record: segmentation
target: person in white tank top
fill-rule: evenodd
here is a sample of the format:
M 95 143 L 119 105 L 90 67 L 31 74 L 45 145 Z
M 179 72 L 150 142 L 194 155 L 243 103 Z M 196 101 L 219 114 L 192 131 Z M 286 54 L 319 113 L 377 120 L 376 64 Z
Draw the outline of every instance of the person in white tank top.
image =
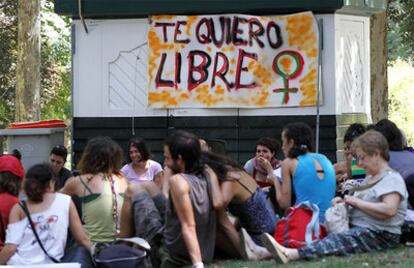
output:
M 55 179 L 49 164 L 37 164 L 28 170 L 24 183 L 24 189 L 27 196 L 27 206 L 39 237 L 44 247 L 50 256 L 58 260 L 63 257 L 67 236 L 67 229 L 70 227 L 76 241 L 81 245 L 89 249 L 92 244 L 84 231 L 75 207 L 69 195 L 54 192 Z M 17 265 L 44 264 L 53 262 L 43 251 L 38 243 L 25 213 L 18 203 L 11 210 L 9 223 L 6 234 L 5 246 L 0 253 L 0 264 Z

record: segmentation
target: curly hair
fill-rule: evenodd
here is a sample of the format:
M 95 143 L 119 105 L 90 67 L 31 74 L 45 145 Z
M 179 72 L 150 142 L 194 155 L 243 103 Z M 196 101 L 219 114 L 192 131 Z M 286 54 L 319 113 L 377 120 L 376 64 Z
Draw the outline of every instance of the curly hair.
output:
M 276 155 L 280 149 L 280 142 L 277 140 L 273 138 L 269 137 L 262 137 L 264 138 L 260 138 L 256 143 L 256 147 L 259 145 L 263 146 L 269 149 L 271 152 L 272 153 Z
M 18 196 L 20 190 L 22 178 L 8 171 L 7 171 L 0 173 L 0 193 L 1 193 L 5 192 L 15 196 Z
M 109 137 L 95 137 L 89 140 L 78 164 L 77 167 L 82 174 L 96 174 L 101 172 L 109 174 L 119 174 L 123 161 L 123 152 L 120 146 Z

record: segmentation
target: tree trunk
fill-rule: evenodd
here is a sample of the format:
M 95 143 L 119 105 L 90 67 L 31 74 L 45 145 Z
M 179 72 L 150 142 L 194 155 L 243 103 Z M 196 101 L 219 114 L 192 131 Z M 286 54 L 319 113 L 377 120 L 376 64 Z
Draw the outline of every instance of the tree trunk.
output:
M 387 43 L 386 39 L 387 35 L 386 24 L 387 17 L 386 16 L 386 11 L 372 14 L 370 20 L 371 29 L 370 33 L 371 53 L 371 64 L 370 62 L 371 70 L 371 111 L 372 121 L 375 123 L 384 118 L 388 118 L 388 91 L 387 68 Z
M 40 48 L 40 0 L 19 0 L 18 9 L 18 51 L 16 71 L 16 89 L 15 104 L 16 102 L 15 117 L 15 121 L 32 121 L 40 119 L 40 65 L 41 61 Z

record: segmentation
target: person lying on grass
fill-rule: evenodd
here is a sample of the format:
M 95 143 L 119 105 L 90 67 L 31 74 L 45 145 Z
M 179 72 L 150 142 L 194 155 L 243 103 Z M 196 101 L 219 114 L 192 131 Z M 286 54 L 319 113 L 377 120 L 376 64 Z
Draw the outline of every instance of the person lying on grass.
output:
M 389 156 L 387 141 L 382 134 L 374 130 L 370 130 L 359 137 L 351 144 L 356 153 L 357 164 L 364 168 L 369 175 L 366 181 L 372 186 L 364 190 L 356 191 L 352 196 L 347 195 L 343 198 L 337 197 L 331 201 L 333 205 L 344 201 L 349 207 L 350 230 L 342 233 L 332 233 L 323 239 L 299 249 L 292 249 L 284 247 L 276 242 L 273 237 L 267 234 L 262 235 L 262 240 L 267 249 L 271 252 L 274 258 L 284 263 L 300 259 L 313 259 L 330 255 L 344 255 L 361 253 L 384 250 L 396 247 L 399 243 L 401 232 L 401 227 L 403 223 L 407 207 L 407 191 L 403 179 L 399 173 L 391 169 L 388 164 Z

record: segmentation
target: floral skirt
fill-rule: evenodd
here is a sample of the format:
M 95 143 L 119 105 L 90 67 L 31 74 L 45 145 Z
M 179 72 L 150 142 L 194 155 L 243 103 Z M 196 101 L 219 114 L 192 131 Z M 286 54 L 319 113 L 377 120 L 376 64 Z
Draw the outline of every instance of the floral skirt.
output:
M 347 231 L 342 233 L 332 233 L 323 239 L 297 250 L 301 258 L 310 259 L 314 259 L 323 256 L 335 255 L 338 256 L 345 256 L 351 254 L 363 253 L 367 252 L 380 251 L 398 246 L 400 239 L 400 235 L 378 230 L 372 230 L 360 227 L 354 227 Z

